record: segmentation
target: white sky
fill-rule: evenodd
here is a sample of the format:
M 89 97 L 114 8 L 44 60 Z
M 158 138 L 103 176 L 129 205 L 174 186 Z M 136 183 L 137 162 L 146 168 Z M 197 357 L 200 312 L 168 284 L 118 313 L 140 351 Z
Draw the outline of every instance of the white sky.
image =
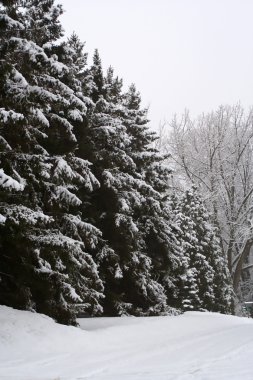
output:
M 153 129 L 164 119 L 170 120 L 174 113 L 182 113 L 186 107 L 192 115 L 211 110 L 222 104 L 233 104 L 239 102 L 246 107 L 253 104 L 253 0 L 57 0 L 63 5 L 66 12 L 62 17 L 62 23 L 68 36 L 74 30 L 86 44 L 86 50 L 91 58 L 96 47 L 100 51 L 104 70 L 111 64 L 127 86 L 134 82 L 141 93 L 144 105 L 150 107 L 149 116 Z

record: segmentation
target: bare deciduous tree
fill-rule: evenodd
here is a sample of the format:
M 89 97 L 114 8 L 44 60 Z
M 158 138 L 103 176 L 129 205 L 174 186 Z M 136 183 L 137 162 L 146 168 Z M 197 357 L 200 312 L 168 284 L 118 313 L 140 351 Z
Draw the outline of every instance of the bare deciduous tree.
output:
M 217 111 L 207 114 L 203 114 L 192 122 L 187 111 L 180 119 L 175 117 L 169 125 L 169 129 L 166 137 L 163 127 L 161 134 L 161 147 L 170 153 L 175 165 L 183 180 L 197 184 L 202 191 L 213 217 L 213 221 L 217 226 L 220 232 L 223 253 L 227 258 L 229 267 L 232 277 L 235 291 L 237 291 L 242 274 L 244 264 L 248 259 L 253 242 L 253 215 L 252 211 L 253 189 L 253 109 L 247 113 L 238 105 L 233 107 L 227 106 L 221 106 Z M 251 266 L 247 264 L 247 270 Z

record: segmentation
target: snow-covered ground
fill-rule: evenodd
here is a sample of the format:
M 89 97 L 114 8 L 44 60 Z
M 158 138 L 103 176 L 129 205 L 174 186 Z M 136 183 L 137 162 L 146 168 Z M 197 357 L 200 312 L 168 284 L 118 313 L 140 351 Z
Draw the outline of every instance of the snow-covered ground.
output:
M 45 316 L 17 310 L 0 306 L 0 380 L 8 380 L 130 380 L 215 380 L 253 380 L 253 320 L 210 313 L 190 312 L 178 317 L 126 318 L 100 318 L 79 320 L 82 329 L 63 326 L 55 323 L 49 318 Z

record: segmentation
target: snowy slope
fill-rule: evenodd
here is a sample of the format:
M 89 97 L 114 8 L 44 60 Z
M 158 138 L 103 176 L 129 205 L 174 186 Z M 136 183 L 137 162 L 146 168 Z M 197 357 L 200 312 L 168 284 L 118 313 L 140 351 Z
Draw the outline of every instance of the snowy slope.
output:
M 58 325 L 46 316 L 0 306 L 0 380 L 8 380 L 104 380 L 212 380 L 253 380 L 253 321 L 248 319 L 209 313 L 190 312 L 178 317 L 130 318 L 106 318 L 84 319 L 80 320 L 80 324 L 83 330 L 77 328 Z

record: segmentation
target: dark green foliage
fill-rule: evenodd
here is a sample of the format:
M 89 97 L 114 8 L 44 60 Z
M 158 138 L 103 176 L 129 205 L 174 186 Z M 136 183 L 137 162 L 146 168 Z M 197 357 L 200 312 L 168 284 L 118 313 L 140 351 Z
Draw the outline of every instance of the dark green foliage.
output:
M 226 261 L 222 256 L 221 249 L 216 230 L 210 223 L 210 216 L 207 211 L 202 200 L 195 187 L 187 191 L 180 197 L 174 200 L 176 205 L 174 210 L 175 216 L 175 222 L 177 226 L 177 237 L 182 248 L 185 265 L 185 271 L 180 277 L 182 282 L 180 287 L 179 296 L 185 310 L 201 310 L 216 311 L 226 313 L 231 313 L 233 306 L 233 293 L 229 274 Z
M 57 27 L 56 16 L 61 10 L 52 6 L 53 2 L 32 2 L 25 12 L 18 14 L 19 28 L 32 21 L 32 11 L 36 16 L 36 23 L 41 19 L 46 36 L 35 33 L 2 40 L 1 50 L 5 51 L 5 58 L 0 62 L 3 67 L 1 74 L 2 91 L 0 95 L 1 145 L 0 161 L 1 165 L 0 179 L 1 183 L 1 221 L 3 225 L 1 237 L 2 252 L 0 271 L 4 273 L 1 279 L 1 302 L 10 305 L 12 299 L 18 300 L 16 306 L 33 309 L 55 317 L 59 321 L 65 323 L 74 323 L 77 310 L 88 312 L 91 315 L 103 312 L 100 303 L 103 287 L 92 255 L 96 253 L 101 232 L 80 218 L 86 210 L 83 204 L 84 194 L 91 191 L 99 184 L 90 170 L 90 163 L 74 155 L 77 145 L 73 122 L 85 119 L 87 109 L 85 99 L 75 94 L 76 86 L 72 71 L 51 52 L 52 48 L 42 49 L 37 43 L 50 42 L 59 37 L 58 29 L 47 23 L 52 15 L 52 23 Z M 11 30 L 13 22 L 5 8 L 6 30 Z M 19 269 L 15 292 L 10 279 Z M 43 17 L 45 9 L 48 14 L 44 25 Z M 13 297 L 8 297 L 8 287 Z M 82 189 L 82 200 L 78 197 Z M 10 247 L 8 241 L 12 237 Z M 6 267 L 8 276 L 5 275 Z
M 34 310 L 51 316 L 61 323 L 74 324 L 77 312 L 93 315 L 159 315 L 171 312 L 171 308 L 207 310 L 229 312 L 231 295 L 226 270 L 226 263 L 222 260 L 219 245 L 203 205 L 195 193 L 188 192 L 178 201 L 172 197 L 168 186 L 171 170 L 165 163 L 166 157 L 153 148 L 157 135 L 148 129 L 147 110 L 142 109 L 140 95 L 133 84 L 125 93 L 122 89 L 122 80 L 115 76 L 112 67 L 104 75 L 99 54 L 96 49 L 91 67 L 87 67 L 87 54 L 83 51 L 84 45 L 74 33 L 67 41 L 56 42 L 63 35 L 59 17 L 63 10 L 51 0 L 9 1 L 0 1 L 0 249 L 0 303 L 19 308 Z

